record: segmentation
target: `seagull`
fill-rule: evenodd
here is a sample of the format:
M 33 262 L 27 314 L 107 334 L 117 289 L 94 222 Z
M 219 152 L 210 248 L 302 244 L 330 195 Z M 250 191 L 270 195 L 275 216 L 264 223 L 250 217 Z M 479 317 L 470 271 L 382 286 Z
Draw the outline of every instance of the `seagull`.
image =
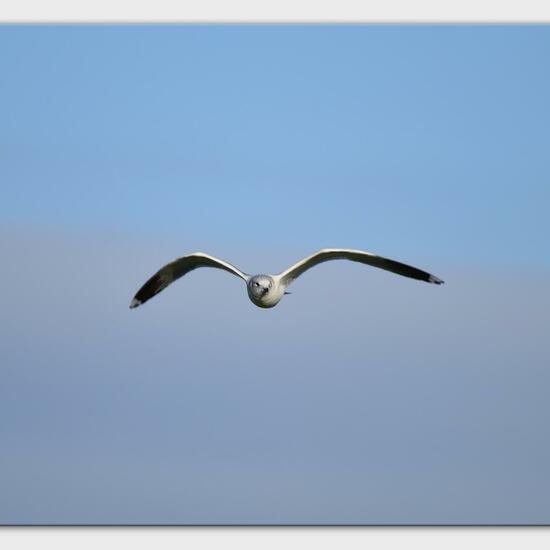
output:
M 145 282 L 135 295 L 130 304 L 131 309 L 136 308 L 155 296 L 176 280 L 193 270 L 202 267 L 208 267 L 222 269 L 239 277 L 245 281 L 249 298 L 257 306 L 263 308 L 271 308 L 277 305 L 285 294 L 291 294 L 286 290 L 292 282 L 310 268 L 327 261 L 341 259 L 353 261 L 380 268 L 403 276 L 439 285 L 444 284 L 442 280 L 426 272 L 414 267 L 364 251 L 348 249 L 323 249 L 301 260 L 286 270 L 276 275 L 261 274 L 252 276 L 243 272 L 231 264 L 225 261 L 201 252 L 197 252 L 178 258 L 167 264 Z

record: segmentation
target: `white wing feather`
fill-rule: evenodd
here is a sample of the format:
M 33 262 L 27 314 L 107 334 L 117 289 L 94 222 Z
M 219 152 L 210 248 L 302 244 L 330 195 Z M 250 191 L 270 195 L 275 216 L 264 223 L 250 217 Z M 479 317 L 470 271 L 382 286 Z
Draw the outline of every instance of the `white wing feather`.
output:
M 135 295 L 130 305 L 130 308 L 138 307 L 150 299 L 163 290 L 173 282 L 193 270 L 200 267 L 207 267 L 218 268 L 229 272 L 247 281 L 249 276 L 229 263 L 209 255 L 199 252 L 181 257 L 165 265 L 146 282 Z
M 294 280 L 307 270 L 319 264 L 327 261 L 341 259 L 353 261 L 380 268 L 400 275 L 435 284 L 443 284 L 442 280 L 424 271 L 406 264 L 382 257 L 372 253 L 363 251 L 348 249 L 323 249 L 298 262 L 285 271 L 279 274 L 278 276 L 282 284 L 286 287 L 291 284 Z

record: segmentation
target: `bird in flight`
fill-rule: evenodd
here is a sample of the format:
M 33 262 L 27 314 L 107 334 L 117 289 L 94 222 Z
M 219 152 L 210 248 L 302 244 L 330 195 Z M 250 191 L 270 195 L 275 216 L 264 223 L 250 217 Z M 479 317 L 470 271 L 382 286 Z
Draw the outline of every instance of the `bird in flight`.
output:
M 291 294 L 286 290 L 294 280 L 309 269 L 320 263 L 331 260 L 344 259 L 380 268 L 403 276 L 439 285 L 444 284 L 442 280 L 426 272 L 414 267 L 364 251 L 345 249 L 323 249 L 303 259 L 278 275 L 269 275 L 261 274 L 252 276 L 243 272 L 229 263 L 204 253 L 198 252 L 178 258 L 164 266 L 148 280 L 138 291 L 130 303 L 130 308 L 135 308 L 141 305 L 159 293 L 176 280 L 193 270 L 200 267 L 209 267 L 221 269 L 236 275 L 245 281 L 249 298 L 257 306 L 263 308 L 271 308 L 278 304 L 282 297 L 286 294 Z

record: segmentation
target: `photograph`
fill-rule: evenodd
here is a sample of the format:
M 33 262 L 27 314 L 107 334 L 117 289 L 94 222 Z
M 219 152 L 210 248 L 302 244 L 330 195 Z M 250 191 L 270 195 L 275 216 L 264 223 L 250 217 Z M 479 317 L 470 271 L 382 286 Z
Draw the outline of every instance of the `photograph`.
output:
M 0 23 L 0 376 L 0 526 L 550 526 L 550 344 L 550 215 L 550 26 L 546 24 L 262 23 Z

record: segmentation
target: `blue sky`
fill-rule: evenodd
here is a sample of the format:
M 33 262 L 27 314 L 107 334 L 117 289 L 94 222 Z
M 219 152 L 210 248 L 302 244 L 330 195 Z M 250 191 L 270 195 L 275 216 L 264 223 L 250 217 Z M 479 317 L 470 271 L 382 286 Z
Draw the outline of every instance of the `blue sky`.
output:
M 6 293 L 0 313 L 3 330 L 1 400 L 0 521 L 11 523 L 469 523 L 548 522 L 550 448 L 544 435 L 549 414 L 546 334 L 549 321 L 549 164 L 550 30 L 543 26 L 200 26 L 0 26 L 0 250 L 5 261 L 0 278 Z M 326 245 L 367 249 L 424 268 L 448 281 L 441 289 L 350 264 L 326 264 L 296 282 L 294 293 L 271 312 L 252 308 L 239 281 L 213 269 L 194 273 L 135 312 L 126 308 L 137 287 L 166 260 L 198 249 L 213 253 L 249 272 L 275 272 Z
M 550 39 L 546 27 L 390 27 L 386 26 L 300 27 L 177 27 L 3 27 L 0 35 L 3 113 L 1 133 L 4 198 L 0 213 L 6 222 L 64 227 L 103 228 L 108 231 L 196 235 L 242 241 L 311 248 L 327 244 L 382 248 L 392 253 L 441 258 L 454 262 L 520 262 L 548 267 L 548 259 L 541 255 L 549 229 L 546 207 L 548 199 L 548 145 L 550 77 L 544 67 Z M 249 229 L 254 223 L 263 226 L 261 233 Z

